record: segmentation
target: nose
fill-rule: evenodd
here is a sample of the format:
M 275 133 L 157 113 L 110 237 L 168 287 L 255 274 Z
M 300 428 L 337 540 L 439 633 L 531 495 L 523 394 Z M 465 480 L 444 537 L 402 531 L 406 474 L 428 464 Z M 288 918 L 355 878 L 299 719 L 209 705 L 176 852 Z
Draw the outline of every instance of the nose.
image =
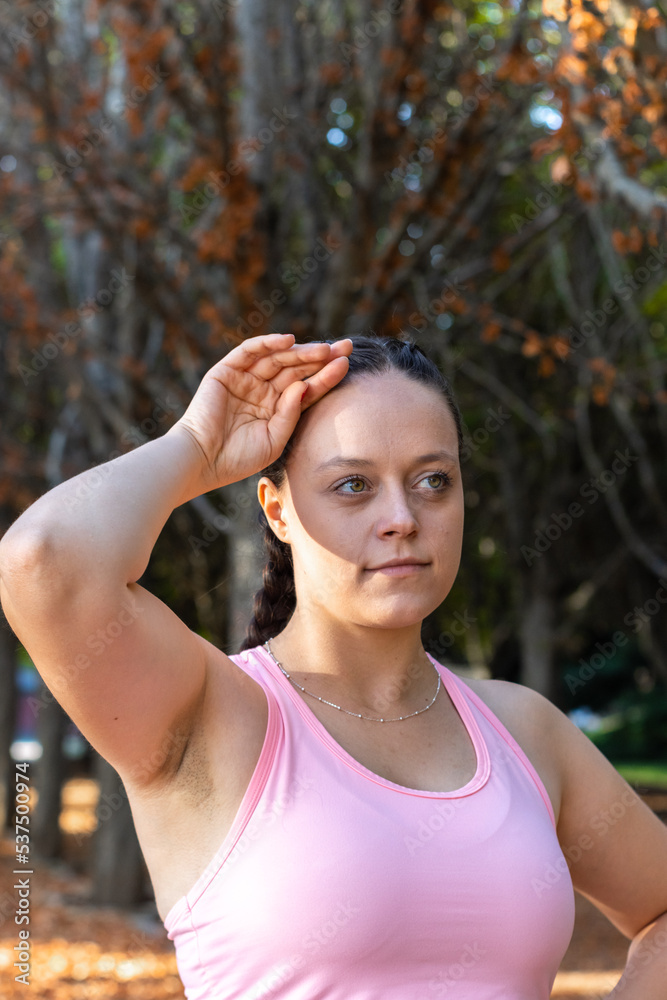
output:
M 398 486 L 392 489 L 387 488 L 379 505 L 379 515 L 377 525 L 377 531 L 379 536 L 393 535 L 408 536 L 418 529 L 418 523 L 403 486 Z

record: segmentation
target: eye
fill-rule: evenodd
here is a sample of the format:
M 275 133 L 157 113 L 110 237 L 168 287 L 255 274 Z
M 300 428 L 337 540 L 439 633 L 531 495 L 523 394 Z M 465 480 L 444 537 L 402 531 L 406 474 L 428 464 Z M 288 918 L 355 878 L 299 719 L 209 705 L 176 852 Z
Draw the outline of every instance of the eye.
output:
M 355 484 L 359 484 L 363 487 L 365 484 L 363 480 L 357 477 L 352 477 L 346 480 L 337 487 L 336 486 L 336 491 L 347 492 L 342 490 L 343 486 Z M 354 489 L 349 492 L 354 493 L 359 493 L 363 491 L 360 489 Z
M 424 478 L 422 481 L 429 481 L 438 480 L 441 481 L 434 486 L 434 491 L 443 490 L 451 484 L 451 478 L 448 473 L 441 471 L 437 471 Z

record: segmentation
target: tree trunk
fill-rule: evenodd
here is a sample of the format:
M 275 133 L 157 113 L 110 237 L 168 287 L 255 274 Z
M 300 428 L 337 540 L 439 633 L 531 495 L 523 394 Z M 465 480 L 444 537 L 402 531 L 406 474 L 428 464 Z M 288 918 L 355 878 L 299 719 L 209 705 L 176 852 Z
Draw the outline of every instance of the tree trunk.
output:
M 10 749 L 13 740 L 16 716 L 15 651 L 16 641 L 6 622 L 3 619 L 0 623 L 0 831 L 5 830 L 13 819 L 14 794 L 14 762 L 11 756 Z
M 256 492 L 257 475 L 246 480 L 226 486 L 223 491 L 225 507 L 234 523 L 233 531 L 228 536 L 229 553 L 228 558 L 229 574 L 232 585 L 230 589 L 230 604 L 228 618 L 227 650 L 232 653 L 238 650 L 243 640 L 252 612 L 254 594 L 260 588 L 264 559 L 263 544 L 258 523 L 259 503 Z
M 68 723 L 68 717 L 57 701 L 50 694 L 47 688 L 43 684 L 39 701 L 38 736 L 42 746 L 42 754 L 36 769 L 36 786 L 38 798 L 32 823 L 32 845 L 36 855 L 42 858 L 49 859 L 60 857 L 61 848 L 61 833 L 59 823 L 62 787 L 65 779 L 66 764 L 62 751 L 62 742 Z
M 143 899 L 145 870 L 143 857 L 136 833 L 129 803 L 121 778 L 106 760 L 96 753 L 94 763 L 94 775 L 99 784 L 100 793 L 96 813 L 98 824 L 94 834 L 92 856 L 93 876 L 92 901 L 100 905 L 126 907 L 134 905 Z
M 545 575 L 548 567 L 540 568 L 544 558 L 537 562 L 534 573 L 526 580 L 526 595 L 523 612 L 519 627 L 519 637 L 521 661 L 521 682 L 532 689 L 553 700 L 555 694 L 554 671 L 554 629 L 555 611 L 554 600 L 546 585 Z

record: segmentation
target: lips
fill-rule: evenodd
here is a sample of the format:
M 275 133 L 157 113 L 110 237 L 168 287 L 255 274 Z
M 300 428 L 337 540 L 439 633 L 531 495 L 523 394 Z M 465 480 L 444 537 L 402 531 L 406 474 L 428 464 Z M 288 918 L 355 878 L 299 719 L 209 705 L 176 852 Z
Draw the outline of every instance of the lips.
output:
M 373 567 L 369 567 L 368 570 L 376 570 L 388 568 L 396 566 L 420 566 L 427 565 L 427 562 L 410 558 L 406 558 L 402 559 L 396 559 L 390 560 L 383 564 Z

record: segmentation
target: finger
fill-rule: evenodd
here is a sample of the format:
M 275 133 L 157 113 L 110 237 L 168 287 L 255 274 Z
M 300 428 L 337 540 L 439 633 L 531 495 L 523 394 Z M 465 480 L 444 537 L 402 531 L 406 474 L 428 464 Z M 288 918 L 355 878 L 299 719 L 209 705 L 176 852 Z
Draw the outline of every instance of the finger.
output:
M 271 378 L 273 386 L 279 394 L 293 381 L 306 379 L 313 375 L 338 356 L 347 356 L 351 353 L 353 346 L 351 340 L 347 339 L 327 346 L 331 348 L 329 356 L 317 357 L 303 361 L 301 354 L 296 353 L 297 349 L 312 345 L 294 345 L 289 367 L 284 367 Z M 257 365 L 252 370 L 253 375 L 257 373 Z
M 281 453 L 295 428 L 301 412 L 300 402 L 303 392 L 303 382 L 296 382 L 289 386 L 281 395 L 274 413 L 267 423 L 267 431 L 277 455 Z
M 341 356 L 330 361 L 325 367 L 308 379 L 305 383 L 307 390 L 301 402 L 302 410 L 320 399 L 329 390 L 340 382 L 349 369 L 348 356 Z
M 282 367 L 278 372 L 269 379 L 271 384 L 278 394 L 288 387 L 292 382 L 304 380 L 314 375 L 325 367 L 332 360 L 330 356 L 310 361 L 302 362 L 289 366 Z M 250 374 L 257 374 L 254 368 Z
M 297 344 L 293 342 L 293 335 L 273 334 L 262 337 L 249 338 L 222 359 L 222 363 L 237 370 L 249 371 L 253 374 L 266 380 L 271 379 L 285 367 L 295 366 L 305 361 L 312 362 L 318 359 L 323 362 L 329 358 L 330 346 L 321 342 L 314 342 L 306 344 Z M 292 343 L 284 339 L 290 338 Z
M 331 346 L 331 350 L 332 360 L 334 356 L 348 356 L 352 353 L 353 347 L 353 343 L 351 339 L 347 338 L 346 339 L 334 342 Z
M 272 355 L 261 358 L 248 369 L 249 374 L 265 381 L 270 381 L 277 390 L 281 391 L 291 382 L 312 374 L 328 363 L 331 358 L 329 345 L 322 343 L 313 343 L 304 345 L 294 345 L 287 351 L 279 351 Z
M 287 350 L 294 342 L 294 334 L 280 334 L 276 333 L 249 338 L 229 351 L 218 364 L 225 364 L 238 370 L 246 370 L 259 359 L 280 350 Z

